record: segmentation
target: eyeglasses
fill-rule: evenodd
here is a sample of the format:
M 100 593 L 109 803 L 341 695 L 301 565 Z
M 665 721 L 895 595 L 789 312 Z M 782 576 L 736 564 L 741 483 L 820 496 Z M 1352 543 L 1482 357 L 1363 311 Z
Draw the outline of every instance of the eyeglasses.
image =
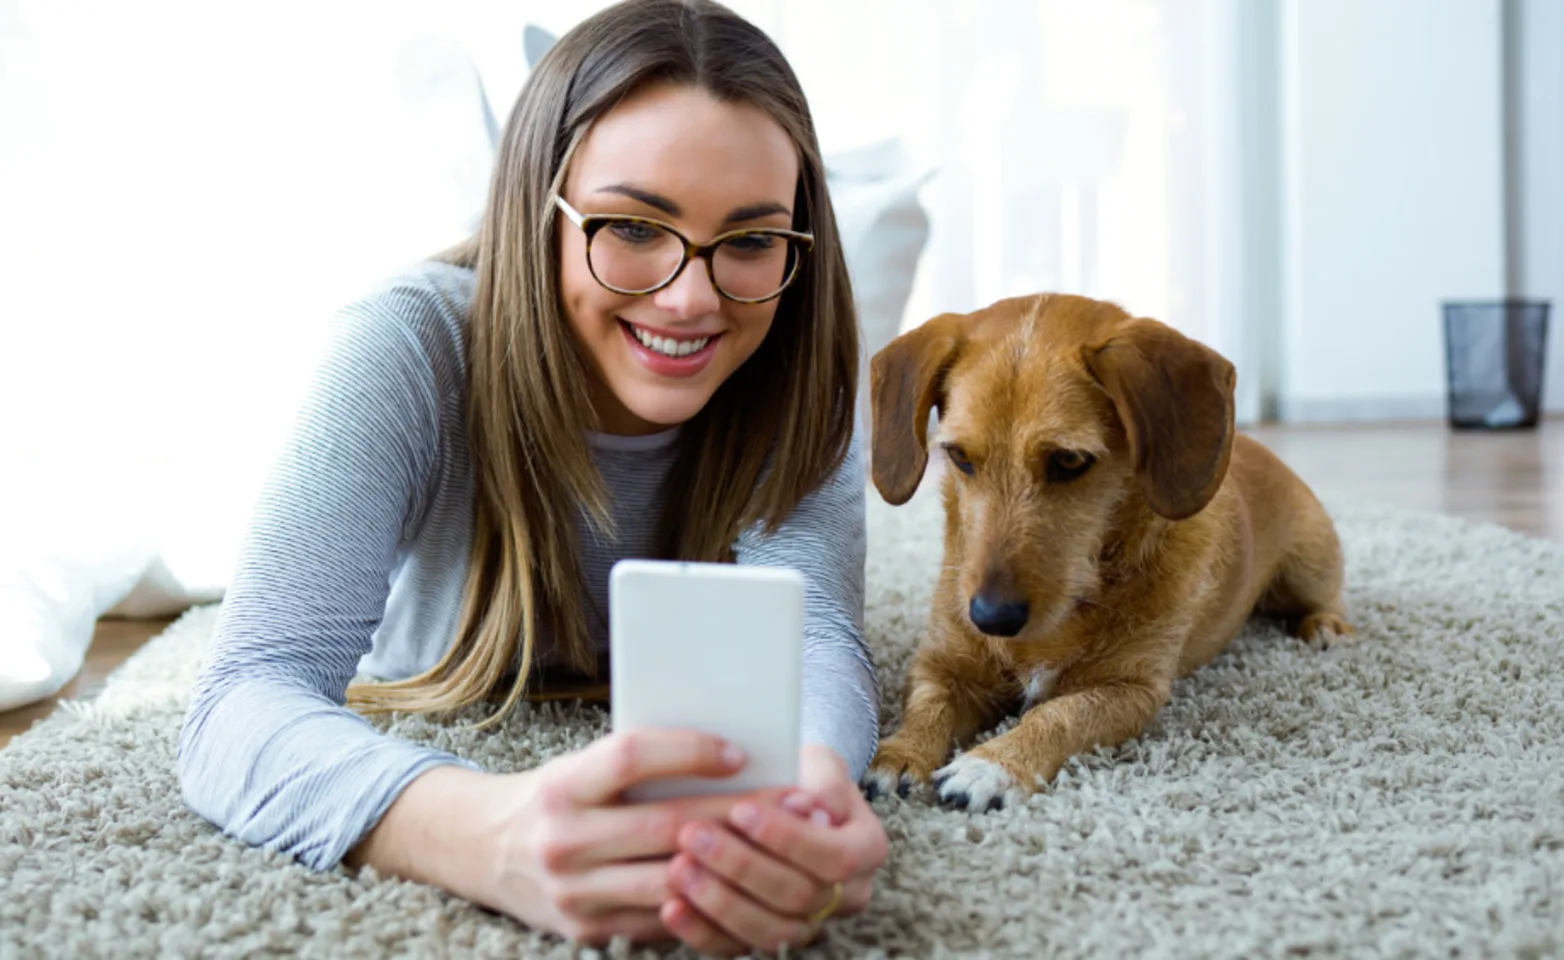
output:
M 705 244 L 693 243 L 668 224 L 654 219 L 625 215 L 583 215 L 557 194 L 553 201 L 586 236 L 588 268 L 596 280 L 607 289 L 624 295 L 646 295 L 672 284 L 692 258 L 704 258 L 713 288 L 726 299 L 747 304 L 766 302 L 780 295 L 795 278 L 804 257 L 813 247 L 813 235 L 780 228 L 741 229 L 724 233 Z

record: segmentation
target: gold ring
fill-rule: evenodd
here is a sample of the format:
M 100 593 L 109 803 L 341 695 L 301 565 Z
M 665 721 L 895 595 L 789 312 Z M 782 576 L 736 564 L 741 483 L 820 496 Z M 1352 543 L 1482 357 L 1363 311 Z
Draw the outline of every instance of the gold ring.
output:
M 838 881 L 833 884 L 831 890 L 831 897 L 826 905 L 808 917 L 806 921 L 811 929 L 816 928 L 834 913 L 840 905 L 843 897 L 843 884 Z

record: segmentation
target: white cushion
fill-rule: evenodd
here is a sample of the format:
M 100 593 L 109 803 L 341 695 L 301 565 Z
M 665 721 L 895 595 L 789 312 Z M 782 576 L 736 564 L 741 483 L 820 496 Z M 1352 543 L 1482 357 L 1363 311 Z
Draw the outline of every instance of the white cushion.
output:
M 866 412 L 869 359 L 900 332 L 918 264 L 929 237 L 929 216 L 917 193 L 933 171 L 911 165 L 899 140 L 888 140 L 851 150 L 834 152 L 825 156 L 828 184 L 854 294 L 861 331 L 860 414 Z

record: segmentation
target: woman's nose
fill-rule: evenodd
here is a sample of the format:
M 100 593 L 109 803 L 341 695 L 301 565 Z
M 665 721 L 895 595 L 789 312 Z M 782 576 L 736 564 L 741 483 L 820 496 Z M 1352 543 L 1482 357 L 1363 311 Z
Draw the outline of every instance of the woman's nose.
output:
M 720 307 L 721 298 L 713 286 L 704 259 L 692 258 L 671 284 L 656 293 L 654 300 L 658 307 L 681 319 L 694 319 L 717 312 Z

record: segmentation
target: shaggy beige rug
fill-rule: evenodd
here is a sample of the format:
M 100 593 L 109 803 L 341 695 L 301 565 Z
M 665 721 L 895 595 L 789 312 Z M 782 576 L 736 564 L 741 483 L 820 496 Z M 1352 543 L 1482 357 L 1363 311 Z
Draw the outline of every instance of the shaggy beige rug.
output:
M 1227 655 L 1176 687 L 1174 701 L 1136 742 L 1074 761 L 1051 788 L 1023 806 L 988 815 L 946 811 L 918 798 L 876 800 L 893 845 L 876 900 L 865 915 L 833 921 L 814 956 L 1271 956 L 1293 954 L 1547 956 L 1564 950 L 1564 548 L 1489 527 L 1360 505 L 1332 504 L 1349 554 L 1349 612 L 1361 633 L 1357 643 L 1319 651 L 1255 622 Z M 192 611 L 125 665 L 95 702 L 69 705 L 0 754 L 0 956 L 595 956 L 414 883 L 340 871 L 318 875 L 225 838 L 181 806 L 172 756 L 185 696 L 215 616 L 212 608 Z M 895 510 L 871 497 L 870 634 L 885 678 L 887 724 L 897 719 L 900 675 L 922 628 L 932 575 L 939 562 L 939 506 L 930 492 Z M 482 735 L 411 719 L 390 727 L 399 736 L 436 743 L 501 771 L 523 768 L 606 730 L 605 713 L 588 708 L 525 709 L 498 734 Z M 607 956 L 641 954 L 618 945 Z

